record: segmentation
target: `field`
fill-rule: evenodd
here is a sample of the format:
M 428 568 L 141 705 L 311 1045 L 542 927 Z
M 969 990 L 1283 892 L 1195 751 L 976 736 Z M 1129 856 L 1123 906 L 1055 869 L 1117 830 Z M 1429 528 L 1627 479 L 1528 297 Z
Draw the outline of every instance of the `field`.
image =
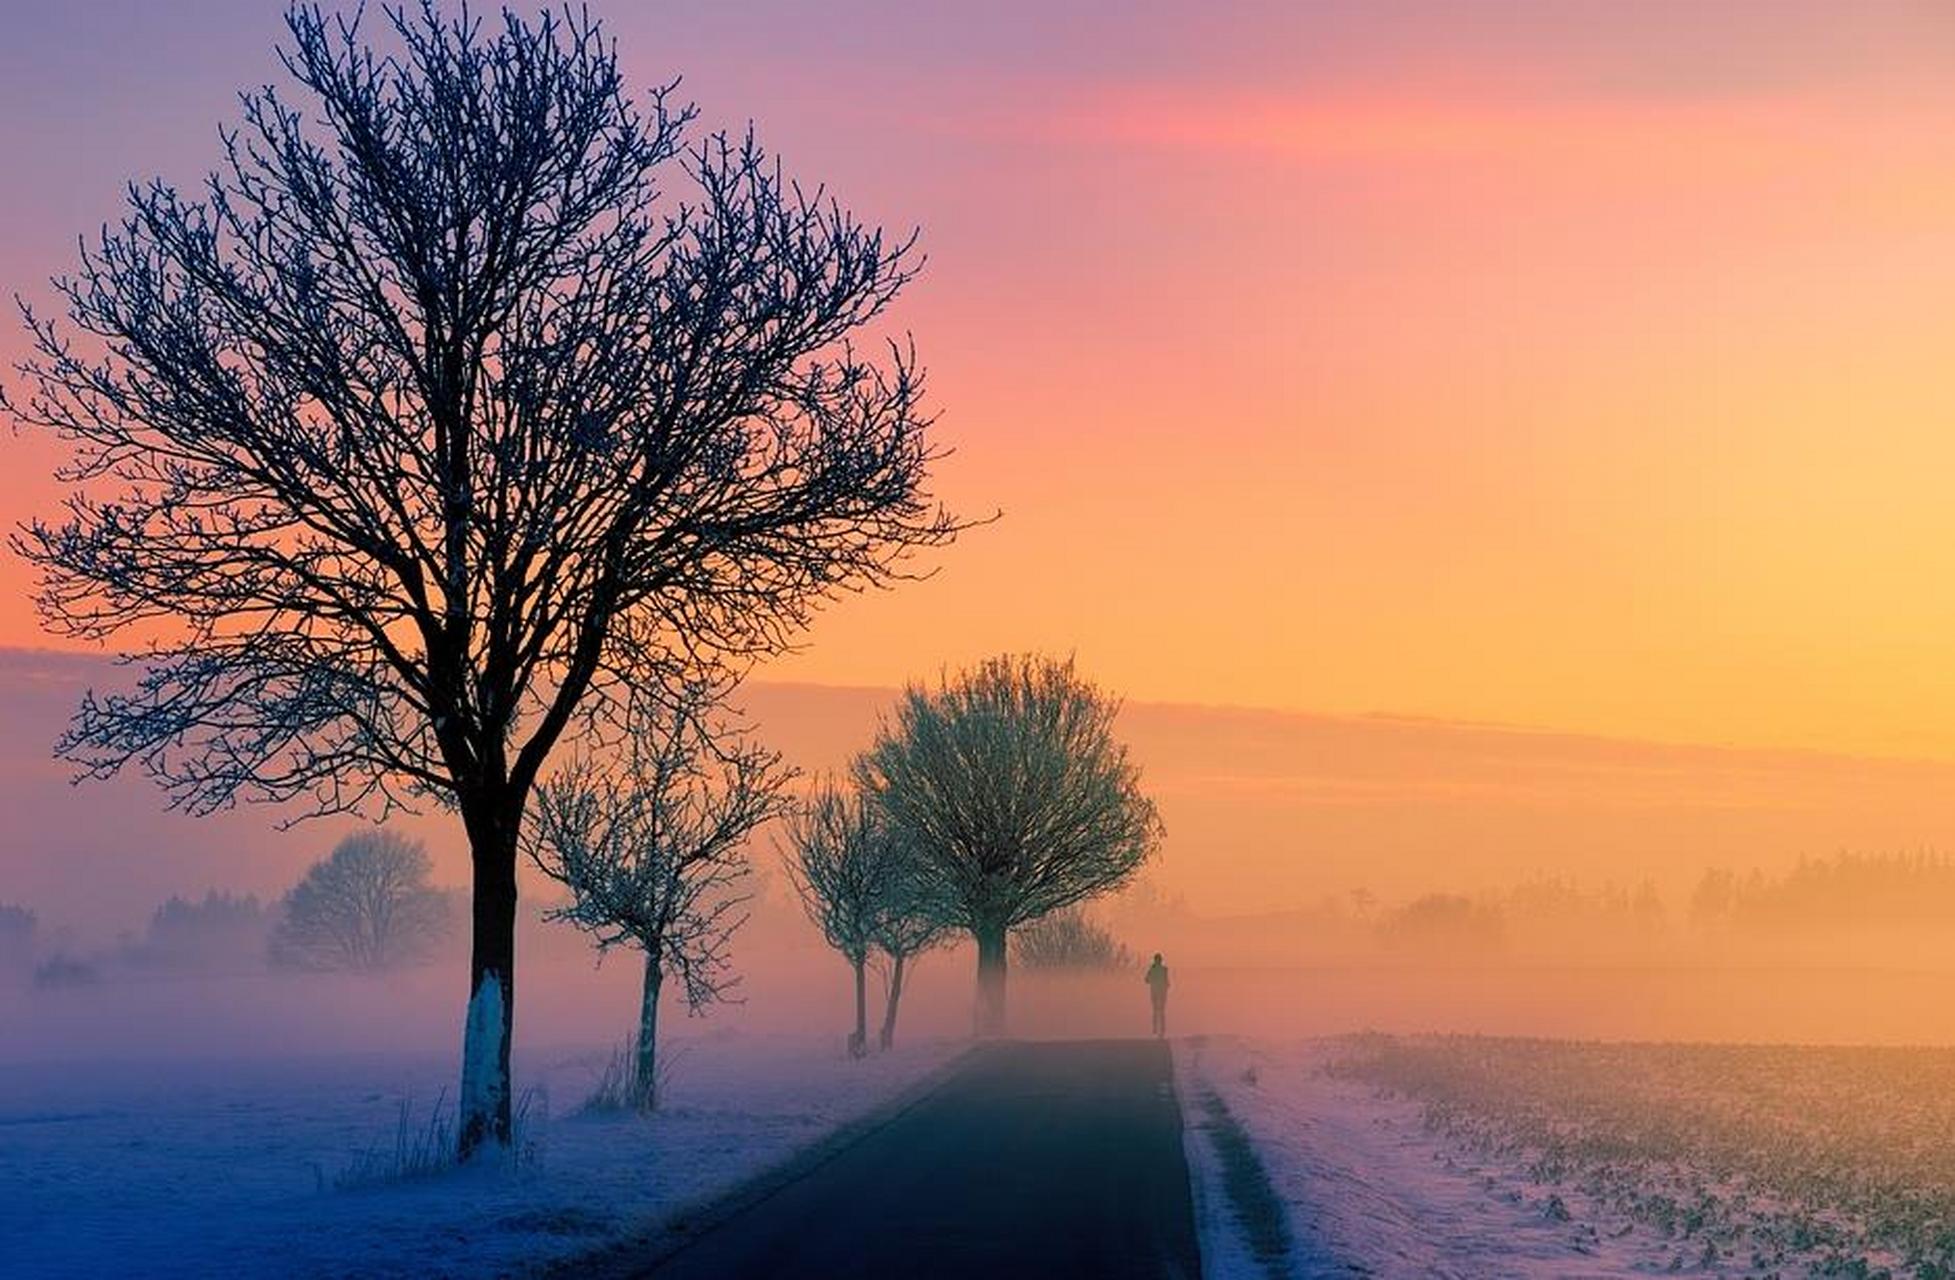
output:
M 1932 1280 L 1955 1275 L 1955 1050 L 1933 1049 L 1573 1043 L 1541 1040 L 1369 1037 L 1342 1042 L 1325 1071 L 1418 1102 L 1427 1129 L 1464 1153 L 1512 1167 L 1549 1193 L 1543 1211 L 1549 1216 L 1617 1232 L 1639 1226 L 1672 1245 L 1677 1268 L 1756 1276 L 1909 1276 Z
M 1181 1087 L 1190 1118 L 1198 1176 L 1219 1116 L 1247 1136 L 1288 1219 L 1279 1270 L 1295 1275 L 1410 1274 L 1450 1277 L 1617 1277 L 1676 1274 L 1787 1279 L 1813 1276 L 1940 1280 L 1955 1274 L 1955 1050 L 1581 1042 L 1460 1036 L 1363 1036 L 1296 1042 L 1200 1038 L 1180 1048 Z

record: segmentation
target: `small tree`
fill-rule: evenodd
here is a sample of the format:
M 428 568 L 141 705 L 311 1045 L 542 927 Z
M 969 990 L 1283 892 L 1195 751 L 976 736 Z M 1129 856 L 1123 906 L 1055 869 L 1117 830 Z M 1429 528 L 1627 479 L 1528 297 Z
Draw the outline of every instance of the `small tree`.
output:
M 809 919 L 820 929 L 826 942 L 847 960 L 853 972 L 855 1016 L 847 1047 L 852 1058 L 866 1054 L 866 966 L 886 921 L 886 913 L 902 853 L 881 813 L 858 792 L 825 782 L 788 822 L 788 869 Z
M 812 188 L 791 183 L 751 137 L 686 139 L 693 111 L 661 90 L 634 101 L 608 35 L 582 12 L 490 18 L 424 1 L 387 6 L 378 49 L 354 18 L 295 3 L 280 60 L 296 89 L 247 92 L 215 173 L 189 195 L 162 181 L 130 184 L 127 211 L 56 285 L 69 325 L 27 314 L 35 355 L 0 408 L 71 443 L 65 516 L 21 529 L 14 549 L 40 570 L 43 625 L 66 637 L 132 651 L 145 670 L 131 690 L 87 697 L 58 751 L 96 777 L 135 763 L 161 780 L 177 806 L 206 813 L 244 797 L 377 813 L 430 796 L 457 812 L 472 854 L 472 944 L 457 1129 L 461 1153 L 510 1138 L 518 848 L 534 785 L 567 735 L 621 728 L 628 695 L 663 682 L 680 661 L 735 667 L 782 647 L 827 594 L 889 582 L 903 552 L 948 541 L 957 527 L 923 492 L 932 451 L 914 354 L 893 346 L 883 358 L 850 345 L 911 280 L 916 257 Z
M 931 881 L 912 844 L 892 829 L 894 865 L 890 868 L 874 932 L 875 947 L 886 960 L 884 1017 L 879 1034 L 879 1048 L 886 1051 L 893 1047 L 900 1003 L 908 967 L 924 952 L 942 943 L 949 931 L 940 902 L 936 902 Z
M 1154 807 L 1140 791 L 1139 772 L 1111 731 L 1119 705 L 1077 674 L 1072 663 L 1027 656 L 994 658 L 931 691 L 912 685 L 857 767 L 857 777 L 915 849 L 947 921 L 974 934 L 978 955 L 977 1031 L 981 1035 L 1003 1034 L 1006 1020 L 1006 940 L 1011 929 L 1124 884 L 1157 848 L 1161 829 Z
M 724 998 L 737 980 L 729 968 L 728 943 L 743 920 L 741 884 L 751 872 L 744 846 L 755 829 L 778 813 L 784 775 L 775 755 L 748 744 L 726 742 L 705 719 L 714 699 L 703 686 L 691 686 L 668 708 L 652 713 L 629 743 L 622 767 L 604 768 L 589 760 L 572 763 L 539 790 L 531 855 L 541 869 L 571 891 L 571 903 L 549 913 L 591 934 L 601 951 L 627 944 L 642 953 L 643 981 L 634 1057 L 626 1092 L 635 1109 L 649 1112 L 657 1106 L 657 1012 L 665 978 L 677 977 L 690 1013 Z
M 1076 907 L 1057 911 L 1023 926 L 1013 937 L 1018 962 L 1028 968 L 1055 971 L 1115 971 L 1133 968 L 1133 957 L 1108 929 L 1091 921 L 1082 910 Z
M 450 928 L 447 898 L 428 884 L 431 862 L 422 844 L 388 831 L 367 831 L 345 837 L 324 860 L 315 863 L 284 900 L 282 916 L 271 938 L 274 960 L 299 968 L 373 973 L 427 960 Z

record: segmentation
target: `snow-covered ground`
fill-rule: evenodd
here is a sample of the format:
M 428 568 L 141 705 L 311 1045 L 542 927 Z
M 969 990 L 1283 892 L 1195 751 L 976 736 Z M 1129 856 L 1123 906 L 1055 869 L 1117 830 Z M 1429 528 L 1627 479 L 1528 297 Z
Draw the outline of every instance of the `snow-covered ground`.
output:
M 518 1064 L 518 1085 L 532 1088 L 521 1159 L 513 1168 L 454 1171 L 425 1178 L 340 1189 L 345 1174 L 375 1154 L 386 1164 L 407 1103 L 410 1140 L 454 1084 L 453 1054 L 195 1060 L 180 1056 L 144 1065 L 0 1064 L 0 1273 L 8 1277 L 438 1276 L 506 1274 L 590 1248 L 725 1190 L 902 1092 L 950 1059 L 961 1046 L 952 1040 L 915 1044 L 859 1063 L 846 1060 L 836 1038 L 734 1033 L 671 1037 L 667 1106 L 656 1118 L 578 1114 L 606 1054 L 534 1051 Z
M 1189 1127 L 1188 1148 L 1201 1208 L 1204 1259 L 1208 1280 L 1258 1280 L 1262 1277 L 1442 1277 L 1463 1280 L 1566 1280 L 1643 1275 L 1673 1270 L 1678 1246 L 1633 1223 L 1572 1213 L 1555 1191 L 1533 1183 L 1514 1165 L 1474 1158 L 1427 1131 L 1417 1103 L 1384 1096 L 1370 1086 L 1325 1075 L 1322 1068 L 1335 1050 L 1331 1042 L 1266 1043 L 1211 1036 L 1177 1043 L 1177 1083 Z M 1226 1129 L 1232 1122 L 1248 1138 L 1286 1219 L 1288 1253 L 1277 1257 L 1256 1248 L 1257 1223 L 1240 1220 L 1241 1190 L 1231 1195 Z

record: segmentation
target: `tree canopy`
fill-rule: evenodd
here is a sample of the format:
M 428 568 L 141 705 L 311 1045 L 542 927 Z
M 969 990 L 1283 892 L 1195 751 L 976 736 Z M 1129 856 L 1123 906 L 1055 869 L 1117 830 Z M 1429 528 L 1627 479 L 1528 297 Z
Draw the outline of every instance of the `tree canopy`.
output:
M 583 758 L 562 768 L 539 788 L 530 852 L 538 867 L 569 890 L 570 900 L 549 914 L 588 932 L 602 949 L 626 944 L 644 953 L 649 971 L 678 977 L 688 1004 L 697 1009 L 719 998 L 730 983 L 726 946 L 742 918 L 743 884 L 752 871 L 745 850 L 751 835 L 785 807 L 780 792 L 788 777 L 774 753 L 724 735 L 708 721 L 714 695 L 695 686 L 669 706 L 650 714 L 615 763 Z
M 1124 884 L 1156 850 L 1162 829 L 1154 807 L 1140 789 L 1140 773 L 1112 731 L 1119 704 L 1077 673 L 1073 663 L 1034 656 L 994 657 L 932 690 L 912 685 L 857 766 L 857 778 L 914 848 L 932 883 L 941 918 L 973 933 L 979 949 L 980 1030 L 1002 1032 L 1006 938 L 1010 930 Z

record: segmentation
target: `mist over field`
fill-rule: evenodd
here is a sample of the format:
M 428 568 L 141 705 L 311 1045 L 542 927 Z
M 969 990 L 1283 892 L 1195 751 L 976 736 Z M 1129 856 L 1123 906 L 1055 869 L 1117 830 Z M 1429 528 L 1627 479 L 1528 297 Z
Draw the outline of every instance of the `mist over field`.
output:
M 1298 1035 L 1378 1028 L 1642 1038 L 1898 1043 L 1955 1043 L 1955 1009 L 1941 996 L 1955 966 L 1955 943 L 1938 924 L 1955 906 L 1955 873 L 1934 858 L 1924 837 L 1955 828 L 1955 768 L 1937 763 L 1639 743 L 1491 726 L 1132 703 L 1119 720 L 1168 828 L 1163 855 L 1135 887 L 1094 906 L 1092 915 L 1138 958 L 1162 950 L 1178 973 L 1174 1029 Z M 374 977 L 268 971 L 256 936 L 193 966 L 145 963 L 141 951 L 152 913 L 173 895 L 194 903 L 212 891 L 256 898 L 268 927 L 282 894 L 357 821 L 319 820 L 278 831 L 279 811 L 247 805 L 203 820 L 165 812 L 159 792 L 137 776 L 72 788 L 46 751 L 84 688 L 125 674 L 90 658 L 11 650 L 0 659 L 0 698 L 10 730 L 0 752 L 1 900 L 35 912 L 34 939 L 6 955 L 4 1059 L 449 1049 L 460 1032 L 455 986 L 463 943 L 458 931 L 431 964 Z M 775 832 L 754 842 L 761 874 L 733 952 L 739 998 L 682 1029 L 837 1034 L 847 1018 L 847 971 L 807 922 L 777 863 Z M 525 868 L 520 1046 L 604 1044 L 624 1035 L 636 1008 L 638 968 L 623 954 L 602 964 L 582 934 L 539 917 L 561 892 Z M 869 738 L 895 691 L 755 682 L 735 699 L 758 736 L 811 776 L 840 768 Z M 1132 1031 L 1146 1016 L 1137 974 L 1061 980 L 1014 973 L 1014 1022 L 1024 1035 Z M 921 961 L 905 1009 L 921 1034 L 958 1035 L 969 1028 L 971 950 L 954 944 Z M 433 811 L 389 824 L 429 845 L 436 884 L 459 889 L 467 871 L 455 820 Z M 93 970 L 77 982 L 32 981 L 33 965 L 69 957 Z

